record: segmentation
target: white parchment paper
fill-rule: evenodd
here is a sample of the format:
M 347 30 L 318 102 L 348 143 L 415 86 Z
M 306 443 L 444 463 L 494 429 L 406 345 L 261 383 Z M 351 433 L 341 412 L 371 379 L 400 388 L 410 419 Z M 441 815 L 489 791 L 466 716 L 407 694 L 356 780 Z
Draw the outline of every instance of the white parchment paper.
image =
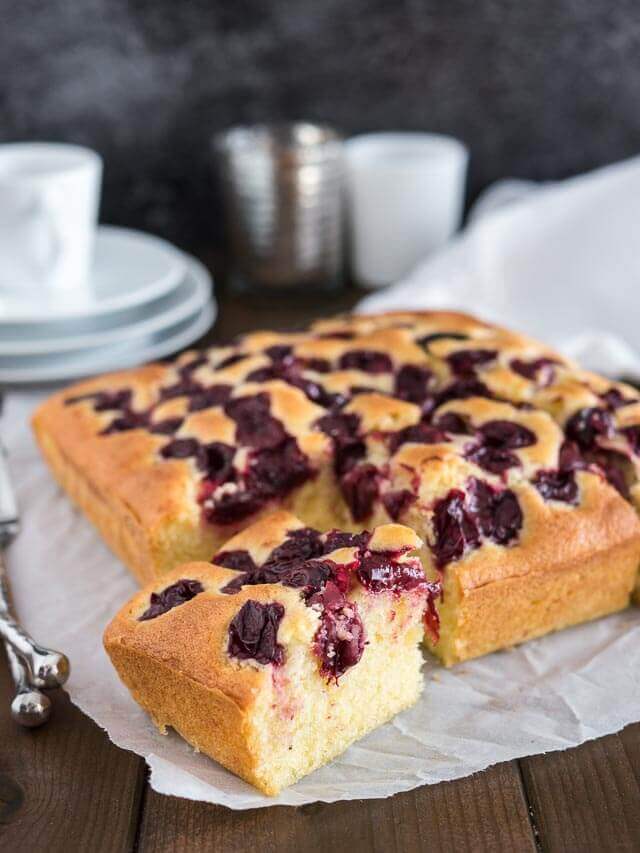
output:
M 151 784 L 157 791 L 242 809 L 277 804 L 299 805 L 315 801 L 383 797 L 421 785 L 462 777 L 504 760 L 573 746 L 640 720 L 640 607 L 448 670 L 425 660 L 425 693 L 416 706 L 351 747 L 343 756 L 271 800 L 205 757 L 197 754 L 176 735 L 161 736 L 121 685 L 102 648 L 101 635 L 109 619 L 136 588 L 128 573 L 54 484 L 38 455 L 27 422 L 38 397 L 35 393 L 9 393 L 0 431 L 7 444 L 23 517 L 23 531 L 8 554 L 16 608 L 26 627 L 41 641 L 68 652 L 73 666 L 68 688 L 72 701 L 106 730 L 114 743 L 144 756 L 151 769 Z M 640 158 L 521 196 L 522 186 L 508 186 L 484 200 L 471 228 L 397 287 L 371 296 L 364 306 L 367 311 L 395 307 L 460 307 L 520 328 L 588 361 L 590 367 L 611 373 L 640 372 L 637 332 L 640 304 Z
M 144 756 L 151 769 L 151 785 L 159 792 L 245 809 L 276 804 L 299 805 L 315 801 L 383 797 L 421 785 L 461 777 L 503 760 L 577 745 L 585 740 L 615 731 L 640 718 L 640 608 L 447 670 L 425 660 L 425 692 L 417 705 L 359 742 L 329 766 L 320 769 L 274 799 L 267 798 L 206 757 L 196 753 L 176 735 L 161 736 L 120 683 L 101 645 L 101 635 L 108 620 L 136 588 L 132 578 L 53 482 L 37 452 L 26 421 L 37 397 L 32 394 L 10 395 L 0 429 L 10 452 L 10 465 L 23 514 L 23 530 L 8 554 L 15 604 L 24 625 L 41 641 L 65 651 L 72 661 L 72 674 L 67 688 L 73 702 L 107 731 L 113 743 Z

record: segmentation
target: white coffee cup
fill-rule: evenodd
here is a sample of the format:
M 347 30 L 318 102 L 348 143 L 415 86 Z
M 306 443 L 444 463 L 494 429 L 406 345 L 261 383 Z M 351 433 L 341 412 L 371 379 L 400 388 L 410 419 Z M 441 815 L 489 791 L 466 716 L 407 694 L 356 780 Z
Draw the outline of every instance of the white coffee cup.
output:
M 35 293 L 43 290 L 68 292 L 86 286 L 92 258 L 99 203 L 103 160 L 91 149 L 73 145 L 35 142 L 0 144 L 0 289 L 13 292 L 31 290 Z
M 416 132 L 369 133 L 350 138 L 345 144 L 346 185 L 352 274 L 359 284 L 369 287 L 384 286 L 400 279 L 428 254 L 448 240 L 460 225 L 464 202 L 468 152 L 466 146 L 454 138 L 438 134 Z

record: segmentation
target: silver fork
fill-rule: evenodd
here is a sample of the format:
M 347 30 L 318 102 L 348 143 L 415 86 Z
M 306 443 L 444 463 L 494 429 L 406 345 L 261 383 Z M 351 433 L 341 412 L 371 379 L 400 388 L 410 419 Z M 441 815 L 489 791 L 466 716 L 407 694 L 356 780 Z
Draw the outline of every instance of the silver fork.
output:
M 24 726 L 34 727 L 46 722 L 50 715 L 51 703 L 48 697 L 41 693 L 41 689 L 59 687 L 65 683 L 69 674 L 69 660 L 62 653 L 39 646 L 11 615 L 8 575 L 2 553 L 16 537 L 20 527 L 18 511 L 6 461 L 6 452 L 0 443 L 0 636 L 4 641 L 10 669 L 16 688 L 16 694 L 11 707 L 13 720 Z

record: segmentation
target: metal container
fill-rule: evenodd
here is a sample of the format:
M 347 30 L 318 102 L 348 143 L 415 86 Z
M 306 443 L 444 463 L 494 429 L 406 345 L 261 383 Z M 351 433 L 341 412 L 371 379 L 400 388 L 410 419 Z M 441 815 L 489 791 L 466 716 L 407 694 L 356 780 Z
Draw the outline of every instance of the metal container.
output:
M 226 224 L 231 246 L 233 272 L 246 284 L 263 288 L 331 288 L 339 285 L 342 274 L 342 232 L 343 178 L 342 140 L 331 128 L 305 123 L 233 127 L 218 135 L 214 140 L 226 209 Z

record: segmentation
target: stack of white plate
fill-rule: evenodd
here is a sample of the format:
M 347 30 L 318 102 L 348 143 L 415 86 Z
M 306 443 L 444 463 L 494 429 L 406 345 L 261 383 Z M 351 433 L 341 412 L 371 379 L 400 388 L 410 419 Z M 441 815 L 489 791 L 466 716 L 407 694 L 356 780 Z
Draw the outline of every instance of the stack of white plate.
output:
M 200 263 L 165 241 L 137 231 L 109 226 L 100 226 L 97 233 L 93 270 L 86 290 L 62 297 L 0 291 L 0 383 L 39 383 L 63 380 L 121 368 L 168 356 L 189 345 L 210 328 L 216 316 L 211 277 Z

